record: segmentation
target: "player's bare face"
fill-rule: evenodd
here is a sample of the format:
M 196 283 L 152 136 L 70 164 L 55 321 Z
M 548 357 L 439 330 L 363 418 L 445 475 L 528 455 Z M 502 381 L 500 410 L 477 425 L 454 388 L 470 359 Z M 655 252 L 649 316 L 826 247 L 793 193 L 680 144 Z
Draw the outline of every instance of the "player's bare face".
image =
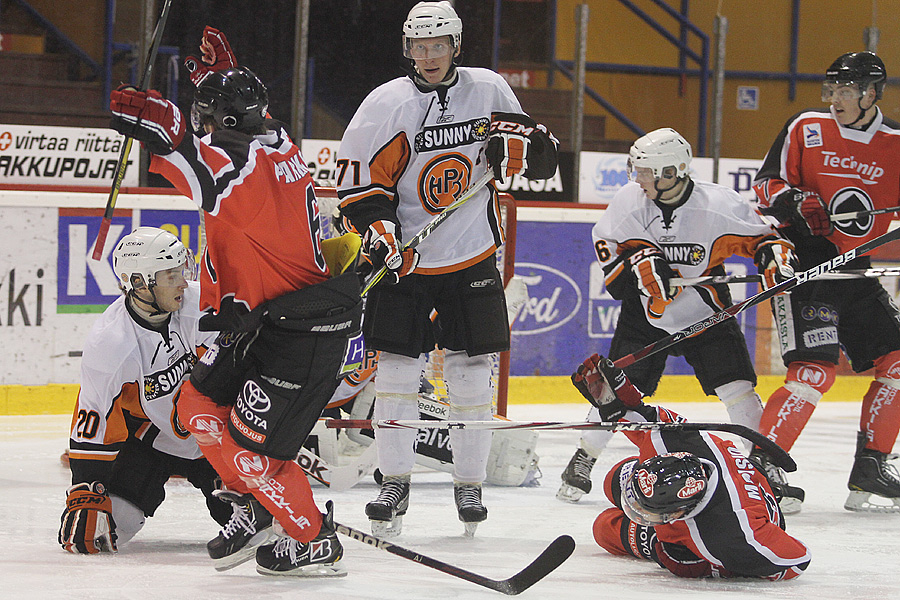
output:
M 174 268 L 157 272 L 156 277 L 156 284 L 153 289 L 156 303 L 160 310 L 167 312 L 174 312 L 180 309 L 184 300 L 184 293 L 188 285 L 185 276 L 185 270 L 181 267 Z
M 434 38 L 422 38 L 408 39 L 405 51 L 407 57 L 413 59 L 417 71 L 429 84 L 435 84 L 444 80 L 451 67 L 453 58 L 459 52 L 452 47 L 450 36 L 441 36 Z

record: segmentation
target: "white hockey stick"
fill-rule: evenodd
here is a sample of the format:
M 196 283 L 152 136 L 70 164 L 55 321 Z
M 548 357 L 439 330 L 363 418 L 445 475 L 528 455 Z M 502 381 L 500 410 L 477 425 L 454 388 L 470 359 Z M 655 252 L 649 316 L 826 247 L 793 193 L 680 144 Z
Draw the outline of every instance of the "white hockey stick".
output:
M 309 449 L 302 446 L 296 460 L 305 473 L 311 478 L 334 491 L 341 492 L 350 489 L 365 477 L 372 473 L 376 466 L 377 456 L 375 444 L 371 444 L 349 465 L 332 465 L 326 462 Z
M 670 286 L 686 286 L 728 284 L 762 282 L 762 275 L 731 275 L 705 276 L 689 278 L 670 278 Z M 882 268 L 858 269 L 852 270 L 841 270 L 822 274 L 817 278 L 825 280 L 856 279 L 871 277 L 900 277 L 900 267 L 886 267 Z
M 863 216 L 874 215 L 900 211 L 900 206 L 871 210 L 866 210 L 851 212 L 835 214 L 830 215 L 830 221 L 836 221 L 851 220 Z
M 414 237 L 409 242 L 403 246 L 402 250 L 413 249 L 416 247 L 451 215 L 456 211 L 486 185 L 493 177 L 492 171 L 488 170 L 484 175 L 475 182 L 457 199 L 445 208 L 442 212 L 438 214 Z M 370 279 L 363 288 L 361 295 L 365 296 L 371 288 L 381 280 L 388 270 L 383 265 Z

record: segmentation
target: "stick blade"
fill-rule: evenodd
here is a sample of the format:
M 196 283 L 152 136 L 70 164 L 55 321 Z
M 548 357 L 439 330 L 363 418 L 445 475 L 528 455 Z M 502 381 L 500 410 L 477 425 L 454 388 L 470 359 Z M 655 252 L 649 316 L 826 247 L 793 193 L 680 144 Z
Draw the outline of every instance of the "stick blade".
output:
M 535 560 L 521 571 L 508 579 L 497 582 L 496 590 L 508 595 L 518 595 L 532 586 L 557 568 L 571 556 L 576 546 L 573 538 L 568 535 L 562 535 L 554 540 Z

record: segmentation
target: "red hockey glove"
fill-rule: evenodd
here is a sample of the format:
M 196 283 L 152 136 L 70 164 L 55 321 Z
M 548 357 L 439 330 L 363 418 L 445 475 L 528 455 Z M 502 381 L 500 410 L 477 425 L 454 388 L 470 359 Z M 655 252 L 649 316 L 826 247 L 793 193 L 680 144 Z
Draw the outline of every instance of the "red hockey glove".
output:
M 656 540 L 655 548 L 656 559 L 659 564 L 677 576 L 688 578 L 703 578 L 707 577 L 724 578 L 735 577 L 730 571 L 712 564 L 704 559 L 695 555 L 690 549 L 683 545 Z
M 812 192 L 806 192 L 799 205 L 799 211 L 810 231 L 813 235 L 824 236 L 830 235 L 834 229 L 833 224 L 830 219 L 830 214 L 824 202 L 820 196 Z
M 370 225 L 363 238 L 363 245 L 365 253 L 371 258 L 375 269 L 382 264 L 388 269 L 386 280 L 390 283 L 397 283 L 400 278 L 413 272 L 418 264 L 419 256 L 418 252 L 414 249 L 403 250 L 399 243 L 396 224 L 386 220 L 379 220 Z
M 62 514 L 58 540 L 64 550 L 72 553 L 91 554 L 117 551 L 115 525 L 111 512 L 111 501 L 102 482 L 76 484 L 69 488 L 66 503 L 66 508 Z
M 110 125 L 111 128 L 127 136 L 143 142 L 151 153 L 164 155 L 170 153 L 181 143 L 186 131 L 185 119 L 176 105 L 165 99 L 155 90 L 141 91 L 125 85 L 111 92 L 110 101 L 110 109 L 113 115 Z
M 615 366 L 612 361 L 605 357 L 594 353 L 582 363 L 571 377 L 574 386 L 591 404 L 597 407 L 604 421 L 619 421 L 629 408 L 635 408 L 642 404 L 642 394 L 629 380 L 622 369 Z
M 675 274 L 667 262 L 663 253 L 657 248 L 644 248 L 631 255 L 628 259 L 633 273 L 636 279 L 638 288 L 642 295 L 652 298 L 657 298 L 668 302 L 674 299 L 681 290 L 680 287 L 670 288 L 669 281 Z
M 200 47 L 202 59 L 192 56 L 186 57 L 184 64 L 189 73 L 191 81 L 195 86 L 199 86 L 200 82 L 211 72 L 224 70 L 238 66 L 236 58 L 224 34 L 217 29 L 207 26 L 204 30 Z
M 497 181 L 504 182 L 504 177 L 510 177 L 515 174 L 524 172 L 528 169 L 527 159 L 530 141 L 529 137 L 537 127 L 536 122 L 526 115 L 514 113 L 496 112 L 492 114 L 492 120 L 485 155 Z
M 763 276 L 762 289 L 768 289 L 795 276 L 795 270 L 799 267 L 799 263 L 791 248 L 785 243 L 779 243 L 769 242 L 758 249 L 755 257 L 755 261 L 760 272 Z

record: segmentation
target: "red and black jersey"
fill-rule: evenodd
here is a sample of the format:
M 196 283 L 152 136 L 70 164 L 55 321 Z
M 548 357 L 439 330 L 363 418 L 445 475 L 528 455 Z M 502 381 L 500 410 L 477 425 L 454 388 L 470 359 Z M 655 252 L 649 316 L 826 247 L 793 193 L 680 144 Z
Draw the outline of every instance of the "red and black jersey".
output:
M 203 138 L 187 135 L 173 154 L 153 155 L 150 170 L 162 174 L 182 193 L 192 199 L 205 213 L 207 244 L 201 263 L 201 310 L 215 310 L 226 324 L 230 316 L 244 314 L 263 302 L 327 279 L 330 274 L 320 249 L 319 211 L 312 178 L 299 150 L 280 123 L 269 119 L 267 134 L 253 136 L 232 130 L 217 131 Z
M 683 545 L 699 557 L 738 576 L 790 579 L 801 574 L 810 561 L 810 553 L 804 544 L 785 532 L 783 518 L 766 479 L 733 443 L 706 431 L 655 431 L 625 432 L 638 447 L 641 461 L 666 453 L 677 452 L 690 452 L 711 468 L 708 491 L 701 502 L 684 519 L 654 527 L 659 541 Z M 640 416 L 635 412 L 626 413 L 630 420 L 646 420 L 668 422 L 683 420 L 676 414 L 663 408 L 645 407 Z
M 754 182 L 754 188 L 759 198 L 761 208 L 770 207 L 778 194 L 790 188 L 815 192 L 822 198 L 831 214 L 836 214 L 893 207 L 900 204 L 900 149 L 900 124 L 884 117 L 879 108 L 873 122 L 862 131 L 839 125 L 830 110 L 805 110 L 789 119 L 767 154 Z M 785 227 L 785 232 L 796 244 L 801 263 L 817 264 L 830 257 L 853 248 L 886 232 L 895 214 L 863 216 L 834 223 L 834 232 L 825 238 L 798 235 L 795 227 Z

